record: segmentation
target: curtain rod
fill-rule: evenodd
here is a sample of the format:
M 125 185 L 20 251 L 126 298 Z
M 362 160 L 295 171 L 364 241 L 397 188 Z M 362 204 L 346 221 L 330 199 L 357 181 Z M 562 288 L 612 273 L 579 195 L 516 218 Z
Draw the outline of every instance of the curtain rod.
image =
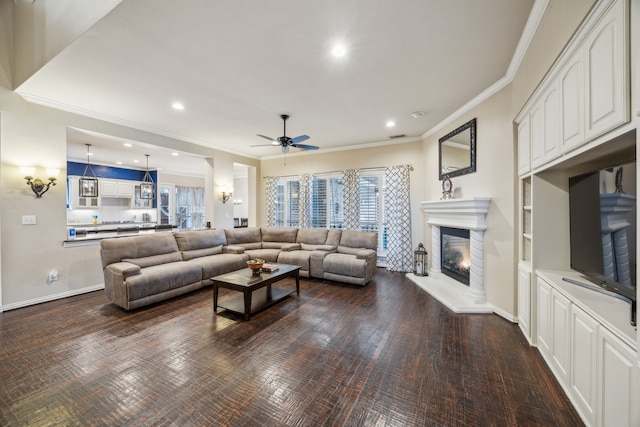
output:
M 335 170 L 337 171 L 319 172 L 313 174 L 311 175 L 329 174 L 343 172 L 343 170 Z M 368 168 L 358 168 L 358 170 L 381 170 L 387 167 L 370 167 Z M 300 176 L 300 174 L 296 174 L 294 175 L 278 175 L 275 177 L 281 178 L 296 177 Z M 409 168 L 410 171 L 414 171 L 413 165 L 412 164 L 408 164 Z M 268 177 L 267 176 L 263 176 L 263 179 Z

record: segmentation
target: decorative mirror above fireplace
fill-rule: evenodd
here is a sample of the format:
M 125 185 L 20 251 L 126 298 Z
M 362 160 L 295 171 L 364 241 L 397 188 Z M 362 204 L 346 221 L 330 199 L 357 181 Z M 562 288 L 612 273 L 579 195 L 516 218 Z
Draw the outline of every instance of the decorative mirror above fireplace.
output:
M 446 176 L 453 177 L 471 173 L 476 171 L 476 119 L 474 118 L 443 137 L 439 139 L 439 180 L 441 180 Z

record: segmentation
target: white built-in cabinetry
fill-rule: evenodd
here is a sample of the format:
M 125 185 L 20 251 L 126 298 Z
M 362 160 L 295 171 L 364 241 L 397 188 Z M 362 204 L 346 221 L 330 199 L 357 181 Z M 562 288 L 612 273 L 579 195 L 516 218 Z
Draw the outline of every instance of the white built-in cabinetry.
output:
M 589 426 L 640 426 L 640 386 L 637 330 L 630 325 L 630 308 L 628 303 L 564 282 L 565 275 L 580 278 L 569 266 L 569 208 L 568 181 L 569 177 L 635 158 L 638 137 L 635 123 L 631 121 L 630 76 L 634 79 L 629 58 L 630 49 L 639 47 L 630 43 L 630 25 L 640 25 L 630 17 L 631 0 L 601 0 L 597 2 L 515 120 L 517 131 L 517 167 L 520 178 L 519 193 L 519 245 L 517 285 L 518 293 L 518 322 L 523 334 L 539 351 L 585 422 Z
M 134 182 L 125 180 L 105 179 L 99 179 L 100 189 L 100 196 L 103 197 L 130 198 L 134 197 Z
M 563 272 L 537 270 L 538 303 L 537 320 L 538 347 L 543 357 L 587 425 L 598 426 L 636 426 L 640 420 L 640 407 L 637 403 L 639 397 L 637 355 L 634 338 L 636 332 L 629 324 L 629 306 L 625 302 L 581 288 L 563 281 Z M 577 273 L 566 273 L 569 278 L 581 280 Z
M 71 176 L 68 178 L 69 194 L 69 209 L 96 209 L 100 207 L 100 197 L 80 197 L 80 192 L 79 181 L 80 177 L 76 176 Z
M 598 4 L 559 58 L 525 107 L 516 119 L 518 139 L 518 173 L 522 175 L 542 167 L 582 145 L 629 121 L 629 68 L 628 51 L 629 47 L 628 8 L 627 0 L 604 0 Z

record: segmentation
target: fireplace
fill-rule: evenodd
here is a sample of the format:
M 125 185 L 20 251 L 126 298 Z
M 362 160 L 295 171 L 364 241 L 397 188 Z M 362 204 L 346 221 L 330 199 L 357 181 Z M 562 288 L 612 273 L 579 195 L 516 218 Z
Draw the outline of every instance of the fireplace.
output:
M 469 285 L 471 263 L 470 252 L 470 231 L 467 229 L 462 229 L 447 227 L 441 227 L 441 269 L 442 273 L 466 285 Z
M 473 197 L 475 198 L 438 200 L 421 202 L 422 207 L 428 216 L 427 224 L 431 226 L 432 249 L 430 275 L 422 278 L 409 273 L 407 277 L 456 313 L 490 313 L 494 311 L 493 305 L 487 303 L 484 285 L 484 233 L 487 228 L 486 218 L 491 200 L 489 197 Z

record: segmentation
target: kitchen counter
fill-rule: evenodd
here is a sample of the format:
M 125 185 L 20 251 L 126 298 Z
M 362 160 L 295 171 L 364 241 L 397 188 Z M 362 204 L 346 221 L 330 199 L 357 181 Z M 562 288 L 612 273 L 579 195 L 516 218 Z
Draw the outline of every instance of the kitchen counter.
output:
M 101 240 L 107 238 L 130 236 L 160 232 L 172 232 L 177 226 L 165 225 L 158 225 L 155 223 L 120 223 L 118 224 L 97 224 L 99 225 L 88 224 L 84 225 L 80 224 L 69 225 L 67 229 L 72 228 L 76 228 L 76 237 L 72 239 L 63 240 L 63 247 L 69 247 L 95 245 L 99 245 Z

